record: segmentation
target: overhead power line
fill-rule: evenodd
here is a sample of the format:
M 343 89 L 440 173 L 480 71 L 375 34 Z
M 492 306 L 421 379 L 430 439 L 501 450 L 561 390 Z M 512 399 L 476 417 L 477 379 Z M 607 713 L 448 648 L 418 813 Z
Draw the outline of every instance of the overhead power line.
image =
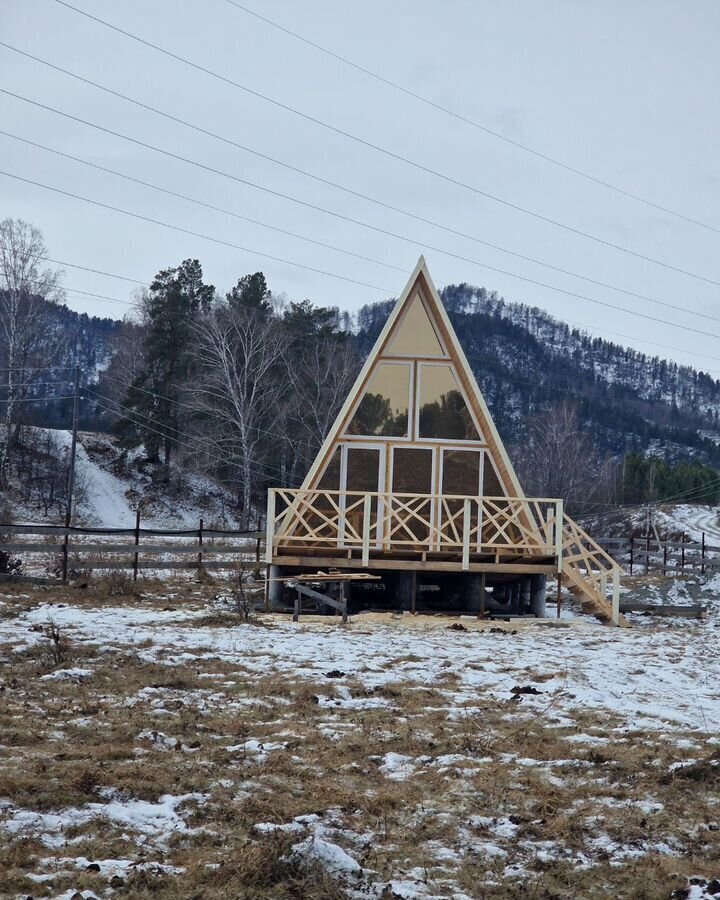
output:
M 322 183 L 407 217 L 505 254 L 622 294 L 672 308 L 678 308 L 664 301 L 593 278 L 504 247 L 449 227 L 313 174 L 258 152 L 229 139 L 154 108 L 18 49 L 0 41 L 0 45 L 12 50 L 79 80 L 199 132 Z M 445 249 L 439 248 L 318 205 L 223 171 L 116 131 L 13 92 L 0 88 L 7 95 L 60 116 L 151 150 L 285 200 L 376 232 L 485 268 L 492 268 L 483 263 Z M 38 147 L 98 168 L 102 167 L 33 142 L 29 142 Z M 720 321 L 716 317 L 685 308 L 688 313 Z M 20 140 L 27 140 L 9 132 L 2 132 L 8 136 Z M 179 194 L 175 195 L 192 202 L 204 203 Z M 353 255 L 352 251 L 331 247 L 339 252 Z M 265 227 L 273 227 L 254 220 L 248 220 Z M 218 211 L 227 212 L 209 204 L 203 204 Z M 105 169 L 121 177 L 130 177 Z
M 657 210 L 713 232 L 720 233 L 720 228 L 648 199 L 636 193 L 620 187 L 604 179 L 586 172 L 497 131 L 471 118 L 402 85 L 332 50 L 233 0 L 225 0 L 232 6 L 307 45 L 373 79 L 483 132 L 537 158 L 614 192 Z
M 47 146 L 1 129 L 0 134 L 34 147 L 142 186 L 186 201 L 295 238 L 396 271 L 405 272 L 404 268 L 325 242 L 316 240 L 243 215 L 152 183 Z M 426 250 L 431 250 L 485 269 L 489 268 L 524 280 L 524 276 L 520 276 L 497 269 L 482 262 L 392 232 L 354 219 L 349 220 L 355 223 Z M 654 298 L 625 291 L 621 291 L 667 308 L 679 310 L 698 317 L 720 322 L 720 317 L 668 303 Z M 232 177 L 229 173 L 223 173 L 219 170 L 212 171 Z M 166 151 L 152 147 L 162 153 Z M 332 211 L 327 212 L 334 215 Z
M 377 286 L 341 275 L 316 268 L 294 261 L 249 248 L 165 222 L 108 204 L 24 177 L 0 170 L 0 175 L 72 198 L 92 205 L 182 233 L 194 237 L 244 252 L 296 267 L 329 277 L 394 295 L 396 293 L 391 289 Z
M 137 35 L 62 0 L 54 0 L 60 5 L 136 42 L 265 102 L 395 160 L 480 196 L 538 220 L 620 252 L 704 282 L 720 286 L 720 282 L 713 279 L 651 257 L 572 226 L 493 194 L 388 149 L 273 98 Z
M 403 273 L 407 271 L 402 267 L 379 260 L 287 230 L 204 201 L 160 186 L 155 184 L 98 164 L 82 158 L 39 143 L 10 132 L 0 129 L 0 134 L 47 152 L 142 186 L 188 202 L 288 236 L 368 262 Z
M 143 286 L 148 286 L 148 282 L 116 274 L 65 261 L 58 260 L 45 256 L 39 258 L 56 265 L 65 266 L 100 275 L 137 284 Z
M 373 285 L 341 275 L 312 267 L 290 260 L 247 248 L 237 244 L 207 235 L 112 205 L 105 203 L 28 178 L 0 170 L 0 175 L 28 184 L 114 212 L 207 241 L 286 264 L 351 283 L 385 292 L 396 297 L 399 292 Z M 535 285 L 638 317 L 707 337 L 720 338 L 720 334 L 703 330 L 636 311 L 551 285 L 490 266 L 485 267 Z

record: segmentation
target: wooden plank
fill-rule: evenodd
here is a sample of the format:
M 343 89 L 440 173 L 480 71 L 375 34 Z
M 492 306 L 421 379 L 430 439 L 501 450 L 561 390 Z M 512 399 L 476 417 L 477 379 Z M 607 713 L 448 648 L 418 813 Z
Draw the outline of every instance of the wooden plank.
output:
M 626 613 L 631 612 L 646 613 L 659 616 L 674 616 L 688 618 L 704 618 L 707 612 L 707 607 L 702 605 L 695 605 L 687 606 L 679 605 L 646 603 L 638 601 L 621 601 L 620 606 L 621 612 Z
M 62 581 L 57 578 L 23 575 L 17 575 L 4 573 L 0 573 L 0 583 L 23 583 L 45 585 L 61 585 Z
M 167 570 L 184 569 L 198 571 L 197 560 L 189 560 L 185 561 L 140 561 L 137 569 L 156 570 Z M 134 569 L 134 560 L 120 561 L 87 561 L 80 560 L 77 567 L 82 570 L 109 570 Z M 218 569 L 231 570 L 235 568 L 238 560 L 233 561 L 210 561 L 202 564 L 204 569 Z
M 73 535 L 102 536 L 134 536 L 136 532 L 135 528 L 85 528 L 77 526 L 65 526 L 30 524 L 25 525 L 11 524 L 0 524 L 0 533 L 17 534 L 54 535 L 58 536 Z M 141 536 L 155 537 L 179 537 L 198 538 L 199 530 L 149 529 L 141 528 L 140 532 Z M 203 534 L 204 538 L 215 537 L 228 537 L 233 538 L 243 537 L 250 540 L 265 536 L 261 532 L 232 530 L 204 529 Z
M 367 567 L 363 566 L 361 559 L 343 558 L 342 563 L 343 568 L 365 568 L 381 570 L 420 570 L 432 572 L 462 572 L 460 561 L 448 562 L 434 559 L 423 562 L 419 560 L 384 558 L 371 558 Z M 537 563 L 513 564 L 478 562 L 470 561 L 468 572 L 488 572 L 510 574 L 554 574 L 558 571 L 555 564 Z M 285 566 L 311 567 L 322 566 L 338 566 L 339 560 L 335 557 L 287 555 L 277 555 L 272 562 Z
M 133 553 L 138 552 L 142 555 L 153 553 L 182 554 L 192 554 L 197 555 L 198 549 L 196 545 L 178 545 L 174 544 L 162 545 L 140 545 L 139 549 L 135 544 L 74 544 L 68 544 L 68 552 L 83 553 Z M 35 542 L 24 544 L 14 543 L 1 545 L 5 549 L 17 552 L 34 553 L 46 553 L 61 550 L 63 545 L 59 543 L 47 543 Z M 250 552 L 251 547 L 232 547 L 203 544 L 202 554 L 233 554 Z

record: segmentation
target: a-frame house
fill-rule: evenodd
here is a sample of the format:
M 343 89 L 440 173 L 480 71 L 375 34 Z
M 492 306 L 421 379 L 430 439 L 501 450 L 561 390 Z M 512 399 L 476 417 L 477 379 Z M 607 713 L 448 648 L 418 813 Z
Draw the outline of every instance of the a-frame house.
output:
M 382 574 L 382 584 L 353 589 L 355 604 L 415 610 L 422 607 L 544 615 L 546 575 L 563 575 L 595 613 L 617 622 L 618 567 L 564 512 L 561 499 L 526 498 L 422 256 L 384 327 L 300 489 L 271 489 L 268 502 L 267 559 L 275 585 L 280 577 L 325 567 Z M 614 583 L 613 604 L 604 597 Z

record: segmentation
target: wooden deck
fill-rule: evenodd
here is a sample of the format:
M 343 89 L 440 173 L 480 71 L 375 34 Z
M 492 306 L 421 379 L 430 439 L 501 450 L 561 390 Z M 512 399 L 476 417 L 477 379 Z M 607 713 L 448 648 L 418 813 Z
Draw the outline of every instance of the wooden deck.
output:
M 326 567 L 370 571 L 420 571 L 490 575 L 495 580 L 533 575 L 554 575 L 579 594 L 587 611 L 613 624 L 625 624 L 619 612 L 619 566 L 580 526 L 564 513 L 561 499 L 352 492 L 298 489 L 270 489 L 268 501 L 266 563 L 300 570 Z

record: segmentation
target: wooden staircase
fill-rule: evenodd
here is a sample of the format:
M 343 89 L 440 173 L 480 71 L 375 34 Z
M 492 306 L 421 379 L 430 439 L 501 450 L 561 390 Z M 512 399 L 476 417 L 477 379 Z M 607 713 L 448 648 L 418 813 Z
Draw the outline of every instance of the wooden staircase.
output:
M 591 614 L 607 624 L 613 624 L 623 627 L 629 626 L 626 620 L 619 612 L 619 586 L 622 569 L 573 519 L 565 515 L 563 519 L 562 572 L 564 582 L 581 601 L 584 612 Z M 607 589 L 612 586 L 612 601 L 607 599 Z

